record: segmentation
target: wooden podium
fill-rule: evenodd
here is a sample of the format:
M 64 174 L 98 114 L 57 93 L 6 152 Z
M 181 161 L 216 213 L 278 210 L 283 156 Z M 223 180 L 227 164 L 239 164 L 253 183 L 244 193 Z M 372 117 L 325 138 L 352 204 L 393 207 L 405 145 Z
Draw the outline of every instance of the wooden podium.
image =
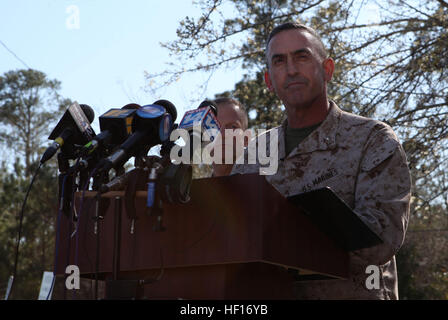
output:
M 124 192 L 110 192 L 101 196 L 111 200 L 103 220 L 98 222 L 99 234 L 95 232 L 95 192 L 86 192 L 82 200 L 84 209 L 80 212 L 81 193 L 77 194 L 76 200 L 79 217 L 78 233 L 70 238 L 75 226 L 70 218 L 64 216 L 61 223 L 56 273 L 63 275 L 68 264 L 77 264 L 82 277 L 93 278 L 97 269 L 100 279 L 112 279 L 114 262 L 119 268 L 118 279 L 150 280 L 144 287 L 143 297 L 150 299 L 293 299 L 293 283 L 299 275 L 310 275 L 334 278 L 346 278 L 348 274 L 348 254 L 317 228 L 301 210 L 277 192 L 261 175 L 253 174 L 193 180 L 190 194 L 191 200 L 186 204 L 171 205 L 165 203 L 162 217 L 163 231 L 153 231 L 157 223 L 157 217 L 146 214 L 146 192 L 138 191 L 135 199 L 136 219 L 131 221 L 122 201 L 116 198 L 123 198 Z M 116 214 L 121 216 L 119 239 L 113 229 L 117 226 Z M 114 242 L 119 244 L 119 255 L 114 254 Z M 121 210 L 116 207 L 121 202 Z

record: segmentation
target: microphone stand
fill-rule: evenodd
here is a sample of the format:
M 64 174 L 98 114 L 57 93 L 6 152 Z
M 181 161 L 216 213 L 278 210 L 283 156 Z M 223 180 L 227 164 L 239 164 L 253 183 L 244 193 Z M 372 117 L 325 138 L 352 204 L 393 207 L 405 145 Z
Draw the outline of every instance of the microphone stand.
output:
M 120 256 L 121 234 L 121 197 L 117 196 L 115 198 L 115 202 L 114 225 L 114 235 L 113 258 L 113 268 L 112 275 L 114 281 L 118 280 L 118 276 L 120 269 Z
M 61 211 L 68 217 L 70 217 L 71 205 L 71 200 L 72 188 L 73 180 L 69 172 L 70 170 L 69 160 L 61 151 L 57 156 L 59 173 L 58 177 L 59 197 L 59 203 Z M 69 237 L 68 244 L 66 260 L 66 265 L 70 265 L 71 242 Z M 63 298 L 65 301 L 67 298 L 67 289 L 64 285 Z M 73 226 L 69 218 L 68 222 L 69 226 L 69 235 L 72 231 L 71 227 Z M 64 275 L 64 281 L 65 282 L 67 275 Z M 64 184 L 64 189 L 62 186 L 63 182 Z M 65 180 L 65 184 L 63 181 Z
M 106 281 L 106 299 L 108 300 L 139 299 L 142 297 L 143 289 L 142 285 L 144 281 L 138 280 L 134 280 L 120 279 L 120 261 L 121 247 L 122 209 L 122 200 L 120 196 L 114 198 L 115 211 L 114 209 L 114 234 L 113 257 L 112 279 Z
M 118 196 L 114 198 L 115 211 L 114 209 L 114 234 L 113 257 L 112 261 L 113 265 L 112 274 L 112 278 L 106 282 L 106 299 L 142 299 L 144 292 L 144 285 L 150 284 L 159 280 L 163 274 L 163 270 L 157 278 L 141 279 L 122 279 L 120 275 L 120 261 L 121 251 L 120 253 L 122 222 L 122 198 Z M 149 168 L 150 174 L 147 185 L 152 184 L 153 189 L 151 206 L 147 208 L 147 213 L 151 216 L 156 216 L 157 221 L 153 231 L 164 231 L 165 229 L 162 224 L 162 202 L 156 191 L 157 172 L 162 169 L 162 165 L 158 161 L 162 160 L 155 157 L 148 157 L 144 158 L 138 157 L 136 160 L 136 168 L 144 169 L 144 167 Z M 139 181 L 138 170 L 136 174 L 130 175 L 126 181 L 125 197 L 134 197 L 137 190 L 141 190 L 141 178 Z M 128 218 L 132 220 L 131 227 L 131 232 L 133 235 L 133 223 L 136 218 L 135 211 L 133 207 L 134 211 L 131 215 L 128 211 Z M 129 212 L 129 206 L 126 206 Z M 148 189 L 148 194 L 151 192 Z

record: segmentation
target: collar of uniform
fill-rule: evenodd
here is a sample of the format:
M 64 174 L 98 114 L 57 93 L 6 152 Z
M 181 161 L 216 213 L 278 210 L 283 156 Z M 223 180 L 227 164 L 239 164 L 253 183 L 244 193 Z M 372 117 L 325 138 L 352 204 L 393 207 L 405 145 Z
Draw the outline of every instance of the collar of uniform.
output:
M 336 146 L 336 134 L 342 112 L 342 110 L 332 101 L 330 101 L 330 109 L 326 117 L 320 126 L 317 128 L 299 144 L 299 146 L 292 150 L 288 157 L 298 154 L 309 153 L 318 150 L 325 150 L 334 149 Z M 285 136 L 287 121 L 286 119 L 282 124 L 279 136 L 279 153 L 280 159 L 284 159 L 285 155 Z
M 269 151 L 268 152 L 270 155 L 270 142 L 272 138 L 272 133 L 274 130 L 277 131 L 277 135 L 278 141 L 277 140 L 278 151 L 277 149 L 278 155 L 278 159 L 280 160 L 284 160 L 285 156 L 285 122 L 284 122 L 279 126 L 271 129 L 266 132 L 267 138 L 269 142 L 267 144 L 264 148 Z M 261 135 L 257 135 L 257 147 L 257 148 L 261 147 L 258 144 L 260 143 L 259 140 Z

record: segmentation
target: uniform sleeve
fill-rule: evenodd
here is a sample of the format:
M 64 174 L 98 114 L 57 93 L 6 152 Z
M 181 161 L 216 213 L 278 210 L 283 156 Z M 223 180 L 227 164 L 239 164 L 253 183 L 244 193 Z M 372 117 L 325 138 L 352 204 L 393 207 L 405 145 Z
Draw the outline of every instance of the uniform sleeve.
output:
M 355 206 L 354 210 L 361 218 L 367 224 L 382 238 L 383 244 L 370 248 L 360 250 L 352 252 L 370 264 L 382 265 L 388 262 L 398 251 L 403 243 L 409 219 L 411 188 L 411 181 L 405 153 L 396 136 L 390 127 L 381 124 L 377 126 L 366 144 L 358 175 L 355 196 Z
M 260 167 L 256 164 L 248 164 L 247 160 L 248 156 L 248 148 L 245 148 L 243 155 L 238 160 L 234 165 L 230 174 L 230 175 L 241 174 L 246 174 L 257 173 Z
M 250 141 L 248 145 L 244 150 L 243 154 L 237 159 L 231 171 L 230 175 L 240 174 L 244 174 L 259 173 L 259 166 L 257 154 L 258 146 L 258 137 L 255 137 Z M 252 157 L 249 156 L 250 152 L 254 156 Z

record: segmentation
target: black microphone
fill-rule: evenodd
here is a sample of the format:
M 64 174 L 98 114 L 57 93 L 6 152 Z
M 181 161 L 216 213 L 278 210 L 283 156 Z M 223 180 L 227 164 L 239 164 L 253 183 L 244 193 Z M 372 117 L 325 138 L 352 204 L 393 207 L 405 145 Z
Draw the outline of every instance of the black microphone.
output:
M 99 146 L 108 145 L 117 146 L 123 143 L 128 138 L 132 131 L 132 123 L 135 112 L 142 106 L 134 104 L 129 104 L 120 109 L 115 108 L 111 109 L 101 116 L 99 118 L 100 128 L 101 132 L 97 135 L 80 150 L 79 156 L 83 157 L 94 152 Z
M 217 116 L 217 106 L 215 102 L 207 100 L 204 100 L 199 106 L 197 109 L 206 108 L 210 108 L 214 115 Z
M 163 106 L 166 110 L 171 116 L 173 124 L 176 121 L 177 117 L 177 111 L 175 106 L 174 105 L 174 104 L 167 100 L 165 100 L 161 99 L 163 100 L 158 100 L 152 104 Z
M 166 100 L 157 100 L 154 104 L 143 106 L 135 112 L 132 123 L 132 133 L 120 147 L 117 151 L 99 163 L 98 167 L 106 171 L 114 167 L 122 165 L 131 157 L 137 155 L 151 147 L 161 143 L 168 139 L 173 127 L 173 122 L 177 115 L 176 107 L 170 102 Z
M 47 149 L 44 153 L 40 161 L 41 164 L 47 161 L 63 146 L 68 142 L 72 144 L 78 144 L 83 145 L 92 139 L 95 134 L 94 130 L 90 125 L 94 118 L 94 111 L 90 106 L 83 104 L 80 105 L 75 101 L 67 110 L 48 138 L 49 139 L 54 141 Z

